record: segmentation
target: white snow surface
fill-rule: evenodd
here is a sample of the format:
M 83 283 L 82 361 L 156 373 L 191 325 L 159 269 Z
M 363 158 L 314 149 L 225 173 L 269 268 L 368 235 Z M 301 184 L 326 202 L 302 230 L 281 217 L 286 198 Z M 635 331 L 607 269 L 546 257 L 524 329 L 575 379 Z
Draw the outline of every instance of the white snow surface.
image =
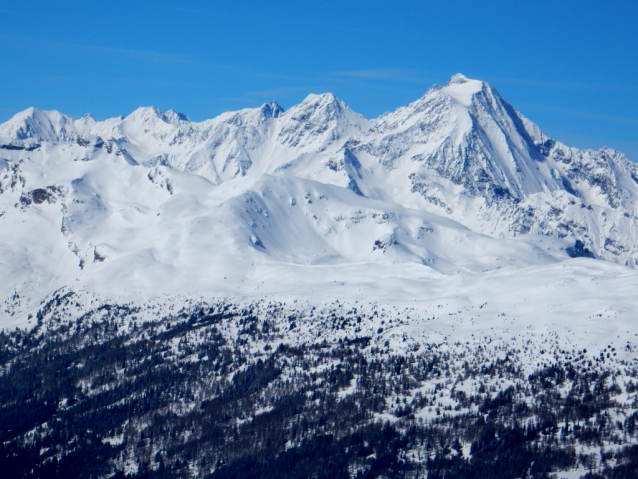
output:
M 153 107 L 140 108 L 127 116 L 98 122 L 89 115 L 74 120 L 58 112 L 30 108 L 0 126 L 0 328 L 27 327 L 42 302 L 62 287 L 104 300 L 166 303 L 171 297 L 223 298 L 250 301 L 265 298 L 321 304 L 337 299 L 428 311 L 439 306 L 449 312 L 424 325 L 405 326 L 410 334 L 462 338 L 488 329 L 504 341 L 523 332 L 556 330 L 581 345 L 598 346 L 636 344 L 638 272 L 637 232 L 638 170 L 622 154 L 606 148 L 599 151 L 572 149 L 541 134 L 540 129 L 504 101 L 490 85 L 458 74 L 443 87 L 433 86 L 421 99 L 371 121 L 363 118 L 331 94 L 313 95 L 286 111 L 274 102 L 197 123 L 171 110 L 164 113 Z M 596 258 L 570 258 L 568 253 L 578 239 Z

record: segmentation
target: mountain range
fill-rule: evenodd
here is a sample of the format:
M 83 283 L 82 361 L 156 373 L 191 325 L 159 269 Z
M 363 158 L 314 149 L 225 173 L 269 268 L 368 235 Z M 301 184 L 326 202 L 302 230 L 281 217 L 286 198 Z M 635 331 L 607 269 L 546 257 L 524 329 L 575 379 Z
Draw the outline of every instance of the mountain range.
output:
M 127 116 L 98 121 L 89 115 L 74 120 L 60 112 L 28 108 L 0 126 L 0 429 L 0 467 L 22 477 L 421 477 L 569 477 L 634 477 L 638 416 L 638 345 L 635 312 L 638 308 L 638 167 L 618 151 L 574 149 L 548 137 L 486 83 L 457 74 L 411 103 L 369 121 L 331 94 L 313 95 L 286 110 L 274 102 L 195 123 L 182 113 L 143 106 Z
M 273 101 L 258 108 L 226 113 L 199 124 L 172 110 L 164 113 L 153 107 L 139 108 L 128 116 L 97 121 L 88 114 L 76 121 L 58 112 L 30 108 L 0 126 L 0 200 L 3 250 L 2 276 L 14 279 L 5 283 L 0 294 L 40 297 L 62 286 L 94 277 L 120 277 L 124 287 L 133 290 L 158 278 L 226 276 L 263 262 L 308 265 L 394 262 L 423 264 L 439 272 L 485 271 L 507 265 L 543 264 L 567 256 L 590 256 L 634 267 L 637 263 L 636 203 L 638 199 L 638 168 L 622 154 L 606 147 L 598 151 L 570 148 L 544 135 L 539 128 L 506 102 L 491 85 L 456 74 L 444 87 L 434 86 L 419 100 L 370 121 L 330 94 L 312 95 L 286 111 Z M 183 289 L 171 280 L 160 291 Z M 36 285 L 45 288 L 28 294 Z

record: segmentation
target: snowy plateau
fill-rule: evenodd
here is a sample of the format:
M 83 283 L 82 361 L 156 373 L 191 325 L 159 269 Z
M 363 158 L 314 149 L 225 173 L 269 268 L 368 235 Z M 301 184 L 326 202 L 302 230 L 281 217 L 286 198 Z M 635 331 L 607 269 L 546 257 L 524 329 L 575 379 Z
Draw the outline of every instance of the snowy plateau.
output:
M 638 166 L 613 149 L 580 150 L 553 140 L 502 98 L 491 85 L 456 74 L 443 87 L 435 85 L 414 102 L 369 121 L 331 94 L 312 95 L 286 111 L 275 102 L 193 123 L 185 114 L 148 107 L 104 121 L 29 108 L 0 126 L 0 466 L 9 477 L 243 477 L 638 478 Z

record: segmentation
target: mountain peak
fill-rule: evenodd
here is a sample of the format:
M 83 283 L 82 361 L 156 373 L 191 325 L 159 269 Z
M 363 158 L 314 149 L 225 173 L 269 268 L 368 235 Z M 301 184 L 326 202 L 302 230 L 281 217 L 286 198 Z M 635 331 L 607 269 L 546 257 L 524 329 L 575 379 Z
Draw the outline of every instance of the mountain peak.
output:
M 448 86 L 454 84 L 462 84 L 466 83 L 470 81 L 467 77 L 460 73 L 457 73 L 450 78 L 445 86 Z
M 271 118 L 271 117 L 275 118 L 279 117 L 281 113 L 285 111 L 283 107 L 280 106 L 277 102 L 273 100 L 262 105 L 261 110 L 265 118 Z
M 36 107 L 30 107 L 28 108 L 15 114 L 13 118 L 17 118 L 32 117 L 38 112 L 42 111 L 42 110 Z
M 95 124 L 96 122 L 95 118 L 91 115 L 91 114 L 87 113 L 81 117 L 78 121 L 82 124 L 86 125 L 89 124 Z
M 157 107 L 153 106 L 148 106 L 146 107 L 139 107 L 136 109 L 125 118 L 130 119 L 138 119 L 136 118 L 142 119 L 146 121 L 153 117 L 160 119 L 162 118 L 163 114 Z
M 331 93 L 325 93 L 321 94 L 310 94 L 299 104 L 289 110 L 289 111 L 306 112 L 303 114 L 309 114 L 309 112 L 314 112 L 313 115 L 317 114 L 321 115 L 321 118 L 326 119 L 336 116 L 341 116 L 346 112 L 350 111 L 346 104 L 337 98 Z
M 56 115 L 54 114 L 60 115 L 60 112 L 53 110 L 43 110 L 39 108 L 35 107 L 30 107 L 26 109 L 17 113 L 12 117 L 10 121 L 14 121 L 15 120 L 20 121 L 24 120 L 28 118 L 36 118 L 41 116 Z
M 310 94 L 303 100 L 301 104 L 329 104 L 337 102 L 338 103 L 339 101 L 332 93 L 328 92 L 321 94 Z
M 169 109 L 168 111 L 163 114 L 162 118 L 168 123 L 175 125 L 181 122 L 189 122 L 191 121 L 189 117 L 183 113 L 174 111 L 173 109 Z
M 317 111 L 322 111 L 330 115 L 342 115 L 348 112 L 358 115 L 351 110 L 346 103 L 334 96 L 334 94 L 329 92 L 321 94 L 309 94 L 300 104 L 293 107 L 300 110 L 305 110 L 309 109 Z
M 59 139 L 60 126 L 68 124 L 73 120 L 56 110 L 42 110 L 33 106 L 23 111 L 16 113 L 9 121 L 1 125 L 0 130 L 0 137 L 19 139 L 35 138 L 41 140 L 55 141 Z
M 484 82 L 477 80 L 469 79 L 460 73 L 451 77 L 447 84 L 438 91 L 454 99 L 459 103 L 467 107 L 471 104 L 473 96 L 483 90 Z

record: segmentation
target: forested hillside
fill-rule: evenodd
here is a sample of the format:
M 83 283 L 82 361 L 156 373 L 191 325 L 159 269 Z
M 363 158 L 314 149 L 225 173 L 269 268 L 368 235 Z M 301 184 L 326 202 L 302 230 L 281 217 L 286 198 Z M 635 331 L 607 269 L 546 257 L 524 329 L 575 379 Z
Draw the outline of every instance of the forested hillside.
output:
M 229 302 L 201 303 L 143 322 L 141 306 L 101 304 L 70 323 L 59 319 L 75 305 L 73 292 L 57 296 L 40 308 L 34 329 L 0 333 L 0 469 L 6 478 L 102 477 L 159 478 L 186 477 L 237 478 L 326 477 L 529 478 L 568 477 L 634 479 L 638 468 L 638 366 L 634 363 L 616 359 L 615 347 L 599 351 L 549 349 L 540 352 L 537 365 L 525 362 L 526 347 L 494 341 L 478 345 L 386 340 L 384 334 L 408 317 L 335 305 L 304 310 L 277 303 L 234 304 Z M 310 321 L 324 325 L 314 340 L 299 342 L 300 333 Z

